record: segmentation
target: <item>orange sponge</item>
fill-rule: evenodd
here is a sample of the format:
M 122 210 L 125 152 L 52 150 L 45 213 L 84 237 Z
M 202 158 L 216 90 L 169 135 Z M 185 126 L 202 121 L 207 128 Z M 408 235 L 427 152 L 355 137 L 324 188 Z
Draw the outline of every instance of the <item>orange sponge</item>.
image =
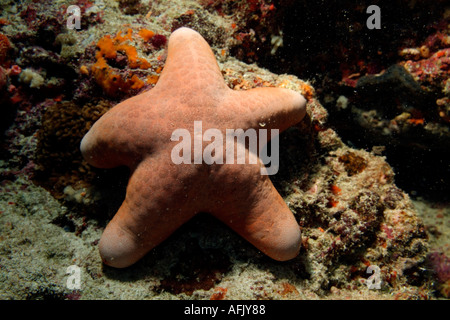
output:
M 97 42 L 96 62 L 91 69 L 96 82 L 102 87 L 107 95 L 114 96 L 121 92 L 126 92 L 130 89 L 139 89 L 143 87 L 144 83 L 137 75 L 133 75 L 130 77 L 126 77 L 114 71 L 114 68 L 109 65 L 107 61 L 115 59 L 118 57 L 118 53 L 122 53 L 127 57 L 128 63 L 128 67 L 131 69 L 149 69 L 151 66 L 147 60 L 139 57 L 136 48 L 129 44 L 132 39 L 132 30 L 128 29 L 126 34 L 122 35 L 120 30 L 113 39 L 110 35 L 106 35 Z M 147 30 L 146 35 L 151 31 Z

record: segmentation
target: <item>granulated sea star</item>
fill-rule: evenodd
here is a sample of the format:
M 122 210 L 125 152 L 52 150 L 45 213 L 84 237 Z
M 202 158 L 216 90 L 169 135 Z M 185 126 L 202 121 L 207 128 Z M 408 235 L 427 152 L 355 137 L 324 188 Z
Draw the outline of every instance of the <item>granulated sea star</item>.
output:
M 276 260 L 288 260 L 294 258 L 300 250 L 301 236 L 299 225 L 268 177 L 259 171 L 264 168 L 263 163 L 229 164 L 175 164 L 171 159 L 171 152 L 177 142 L 171 141 L 172 133 L 179 128 L 185 128 L 193 135 L 193 121 L 202 121 L 203 131 L 212 128 L 219 129 L 225 137 L 226 128 L 260 129 L 262 123 L 269 133 L 274 129 L 282 131 L 301 121 L 305 114 L 305 100 L 302 95 L 291 90 L 279 88 L 257 88 L 245 91 L 232 91 L 225 83 L 211 48 L 197 32 L 187 28 L 181 28 L 173 32 L 169 40 L 167 61 L 159 80 L 153 89 L 122 102 L 110 110 L 96 122 L 81 142 L 81 150 L 85 159 L 94 167 L 109 168 L 124 165 L 129 167 L 131 171 L 124 202 L 105 230 L 99 244 L 100 253 L 105 264 L 117 267 L 126 267 L 134 263 L 172 234 L 179 227 L 199 212 L 208 212 L 222 221 L 264 253 Z M 246 158 L 257 157 L 246 148 Z

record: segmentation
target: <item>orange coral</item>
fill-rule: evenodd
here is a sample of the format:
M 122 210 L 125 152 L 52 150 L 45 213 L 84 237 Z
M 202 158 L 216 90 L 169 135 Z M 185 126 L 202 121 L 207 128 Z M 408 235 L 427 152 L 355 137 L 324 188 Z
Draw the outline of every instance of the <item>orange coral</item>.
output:
M 287 282 L 283 282 L 282 284 L 281 282 L 282 288 L 279 292 L 281 296 L 286 296 L 291 294 L 295 294 L 298 295 L 299 293 L 295 286 Z
M 96 62 L 91 69 L 96 81 L 108 95 L 114 96 L 119 92 L 125 92 L 131 89 L 139 89 L 144 86 L 144 82 L 136 75 L 129 77 L 124 77 L 114 71 L 112 67 L 107 64 L 107 59 L 116 59 L 119 53 L 126 55 L 129 68 L 134 69 L 149 69 L 151 66 L 149 62 L 143 58 L 139 58 L 136 48 L 127 43 L 132 40 L 132 30 L 128 29 L 126 34 L 122 35 L 120 30 L 113 39 L 109 34 L 100 39 L 97 44 Z
M 145 29 L 143 29 L 139 31 L 139 35 L 143 40 L 147 42 L 148 41 L 156 34 L 153 31 Z
M 300 90 L 303 96 L 308 100 L 310 100 L 315 94 L 314 88 L 310 85 L 306 83 L 302 83 L 300 86 Z
M 147 83 L 152 84 L 156 84 L 159 78 L 159 76 L 157 75 L 151 75 L 147 77 Z
M 333 194 L 336 195 L 340 195 L 342 190 L 338 187 L 335 185 L 331 185 L 330 189 Z
M 337 207 L 337 206 L 339 203 L 340 202 L 334 199 L 329 199 L 328 203 L 327 204 L 328 207 L 331 208 Z
M 211 295 L 210 300 L 222 300 L 224 299 L 227 292 L 227 288 L 220 287 L 216 287 L 214 291 L 216 291 Z
M 133 75 L 131 78 L 131 84 L 132 82 L 131 89 L 140 89 L 144 86 L 144 82 L 140 79 L 139 78 L 137 75 Z
M 89 72 L 88 68 L 84 65 L 82 65 L 79 70 L 81 74 L 85 75 L 89 75 Z
M 414 125 L 423 125 L 425 121 L 424 119 L 408 119 L 408 122 Z

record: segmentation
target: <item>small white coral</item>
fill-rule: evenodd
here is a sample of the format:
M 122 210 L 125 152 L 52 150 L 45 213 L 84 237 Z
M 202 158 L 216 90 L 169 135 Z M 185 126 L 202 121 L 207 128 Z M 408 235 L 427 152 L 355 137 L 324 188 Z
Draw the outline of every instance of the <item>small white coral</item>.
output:
M 271 52 L 271 53 L 273 56 L 276 52 L 278 48 L 283 46 L 283 33 L 280 31 L 279 35 L 272 35 L 271 38 L 271 43 L 273 46 Z
M 19 81 L 26 84 L 29 84 L 30 88 L 40 88 L 45 82 L 45 80 L 43 76 L 29 68 L 28 68 L 26 69 L 25 69 L 21 72 L 19 77 Z
M 342 110 L 347 108 L 348 104 L 348 98 L 342 95 L 337 99 L 336 104 L 337 108 Z

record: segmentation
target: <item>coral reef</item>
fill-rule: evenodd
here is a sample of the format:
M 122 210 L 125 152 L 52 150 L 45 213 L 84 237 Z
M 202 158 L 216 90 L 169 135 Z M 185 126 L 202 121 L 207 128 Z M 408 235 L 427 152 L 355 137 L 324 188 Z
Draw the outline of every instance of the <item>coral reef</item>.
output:
M 355 5 L 346 1 L 325 7 L 320 4 L 294 3 L 281 19 L 284 35 L 284 46 L 278 49 L 277 59 L 289 58 L 289 64 L 280 64 L 268 54 L 262 55 L 259 61 L 276 72 L 288 72 L 312 79 L 320 99 L 331 115 L 330 122 L 344 140 L 359 148 L 370 149 L 375 146 L 385 146 L 384 154 L 397 173 L 397 183 L 409 192 L 440 200 L 449 200 L 445 182 L 450 178 L 450 173 L 443 161 L 448 155 L 449 146 L 448 103 L 448 83 L 449 11 L 441 0 L 433 3 L 401 1 L 380 5 L 382 13 L 382 30 L 368 30 L 365 25 L 368 16 L 364 11 L 370 3 L 365 1 Z M 301 45 L 308 48 L 302 53 Z M 426 17 L 418 12 L 427 12 Z
M 278 1 L 255 0 L 245 1 L 222 1 L 206 0 L 200 2 L 208 11 L 217 13 L 219 15 L 227 18 L 230 22 L 231 32 L 230 36 L 234 42 L 230 49 L 232 55 L 242 60 L 249 62 L 254 62 L 260 60 L 259 51 L 272 51 L 274 47 L 275 37 L 278 37 L 279 41 L 276 46 L 282 46 L 282 41 L 280 25 L 275 22 L 278 15 L 282 15 L 283 11 L 277 10 L 284 5 L 278 5 Z
M 311 282 L 323 289 L 341 290 L 364 286 L 366 270 L 369 265 L 379 265 L 385 291 L 409 282 L 413 276 L 416 285 L 425 289 L 421 294 L 427 291 L 427 275 L 420 270 L 426 261 L 427 245 L 427 236 L 422 222 L 416 215 L 407 195 L 392 184 L 394 176 L 392 169 L 383 159 L 365 151 L 350 149 L 343 144 L 331 130 L 318 132 L 318 140 L 327 144 L 318 144 L 319 148 L 327 148 L 327 152 L 311 152 L 319 157 L 311 159 L 293 157 L 282 167 L 290 169 L 289 175 L 293 179 L 289 185 L 286 178 L 280 187 L 287 193 L 286 200 L 299 218 L 303 231 L 305 246 L 303 260 L 322 264 L 322 272 L 329 273 L 330 277 L 323 277 L 323 273 L 317 273 L 307 267 L 303 272 L 308 273 Z M 301 132 L 290 138 L 290 144 L 301 137 L 307 136 L 306 132 Z M 305 169 L 303 160 L 310 166 Z M 306 149 L 315 148 L 309 144 Z M 343 285 L 350 279 L 350 283 Z
M 97 103 L 90 103 L 80 106 L 71 102 L 58 102 L 48 106 L 42 116 L 42 122 L 41 127 L 37 133 L 37 147 L 35 161 L 38 166 L 34 178 L 38 181 L 53 193 L 55 197 L 61 198 L 65 187 L 71 185 L 81 188 L 79 183 L 83 182 L 87 183 L 92 181 L 96 173 L 92 169 L 82 158 L 79 150 L 79 146 L 82 138 L 90 128 L 95 121 L 99 118 L 111 107 L 108 102 L 101 100 Z
M 5 1 L 0 14 L 0 99 L 2 106 L 0 225 L 0 299 L 390 299 L 448 299 L 448 243 L 450 211 L 447 204 L 429 204 L 407 194 L 433 196 L 442 201 L 448 193 L 449 107 L 449 15 L 442 0 L 432 2 L 399 0 L 381 5 L 383 29 L 379 32 L 365 29 L 367 1 L 330 3 L 300 1 L 232 0 L 134 1 L 36 1 L 27 0 L 19 2 Z M 289 88 L 302 93 L 308 99 L 306 119 L 280 136 L 280 171 L 272 180 L 302 228 L 303 242 L 299 257 L 283 263 L 270 260 L 223 225 L 205 215 L 199 215 L 128 270 L 116 270 L 103 265 L 98 254 L 98 242 L 111 213 L 115 213 L 123 198 L 129 172 L 96 171 L 81 160 L 77 145 L 86 131 L 103 112 L 123 99 L 152 88 L 158 79 L 166 58 L 166 40 L 173 30 L 182 26 L 192 27 L 202 34 L 212 47 L 227 85 L 235 91 L 268 86 Z M 67 7 L 74 4 L 82 8 L 81 30 L 66 30 Z M 81 290 L 67 288 L 67 268 L 70 264 L 80 266 L 82 278 Z M 381 289 L 369 289 L 369 266 L 379 266 Z M 97 216 L 90 213 L 93 205 L 104 207 Z
M 148 9 L 148 6 L 144 4 L 139 0 L 118 0 L 120 10 L 125 14 L 128 15 L 135 15 L 140 13 L 143 14 L 147 13 Z
M 437 288 L 442 295 L 446 298 L 450 298 L 450 258 L 443 252 L 434 251 L 429 254 L 428 259 L 436 275 L 437 281 Z

